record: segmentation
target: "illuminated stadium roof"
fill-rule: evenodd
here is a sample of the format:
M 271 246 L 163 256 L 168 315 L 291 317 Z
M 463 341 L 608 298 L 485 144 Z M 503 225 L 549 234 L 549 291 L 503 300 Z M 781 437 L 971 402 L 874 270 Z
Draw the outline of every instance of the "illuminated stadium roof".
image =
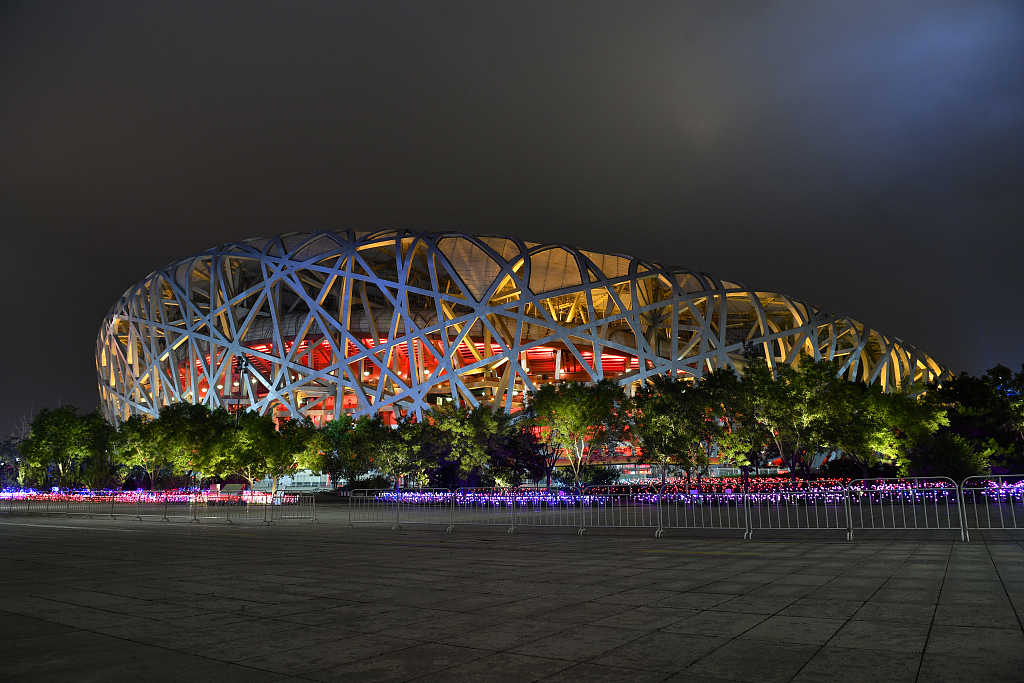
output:
M 802 353 L 814 358 L 840 359 L 846 378 L 880 384 L 889 391 L 909 381 L 924 383 L 949 376 L 949 371 L 915 347 L 866 326 L 778 294 L 753 290 L 703 273 L 620 255 L 595 253 L 560 244 L 537 244 L 506 237 L 394 230 L 296 233 L 226 244 L 176 262 L 152 274 L 127 291 L 106 316 L 97 340 L 96 363 L 103 409 L 111 421 L 141 413 L 155 415 L 161 407 L 177 400 L 312 418 L 318 422 L 346 413 L 417 412 L 447 400 L 515 412 L 525 392 L 552 381 L 613 379 L 627 389 L 653 375 L 669 372 L 694 377 L 717 367 L 742 364 L 751 353 L 764 356 L 772 366 L 797 363 Z

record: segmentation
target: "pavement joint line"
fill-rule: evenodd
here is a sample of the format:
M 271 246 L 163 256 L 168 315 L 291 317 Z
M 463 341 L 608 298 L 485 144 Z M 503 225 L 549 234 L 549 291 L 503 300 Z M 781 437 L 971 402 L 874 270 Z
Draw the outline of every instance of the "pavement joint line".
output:
M 997 562 L 992 555 L 991 547 L 987 544 L 985 545 L 989 558 L 995 569 L 1001 585 L 1013 611 L 1022 630 L 1024 630 L 1024 620 L 1022 620 L 1020 612 L 1011 598 L 1001 571 L 1000 572 L 998 564 L 1011 564 L 1011 561 L 1004 560 Z M 1013 564 L 1024 564 L 1024 562 L 1017 561 Z
M 764 556 L 766 553 L 745 552 L 711 551 L 698 551 L 676 550 L 646 549 L 641 549 L 642 553 L 675 554 L 690 554 L 713 555 L 726 555 L 749 556 Z
M 128 638 L 114 635 L 75 625 L 74 628 L 84 632 L 92 633 L 106 637 L 148 647 L 151 647 L 179 654 L 183 653 L 183 650 L 161 645 L 135 640 Z M 208 660 L 212 662 L 224 663 L 266 673 L 277 674 L 277 672 L 250 666 L 234 661 L 209 657 L 202 655 L 192 655 L 200 658 Z M 68 625 L 41 617 L 33 616 L 31 617 L 45 622 L 62 626 Z M 182 673 L 190 673 L 194 671 L 199 671 L 201 667 L 198 667 Z M 91 646 L 84 645 L 74 649 L 85 649 Z M 162 620 L 152 620 L 159 623 Z M 19 614 L 16 612 L 9 612 L 13 614 Z M 292 676 L 298 679 L 299 676 Z
M 819 647 L 815 652 L 797 671 L 793 676 L 794 679 L 816 655 L 822 651 L 827 644 L 829 642 L 835 637 L 835 633 L 833 636 Z M 778 610 L 774 614 L 766 616 L 759 624 L 756 624 L 729 639 L 729 643 L 737 640 L 743 635 L 773 616 L 778 616 Z M 820 588 L 839 579 L 842 576 L 853 570 L 863 562 L 863 560 L 853 566 L 831 578 L 830 580 L 818 587 Z M 684 672 L 688 669 L 714 653 L 716 651 L 713 651 L 699 658 L 682 670 Z M 851 621 L 856 612 L 846 619 L 841 627 L 837 629 L 836 634 L 847 624 Z M 881 590 L 881 584 L 872 594 L 872 596 L 877 594 L 878 590 Z M 896 572 L 895 568 L 889 575 L 890 578 Z M 747 595 L 755 589 L 751 589 L 751 591 L 739 595 Z M 921 657 L 923 662 L 924 651 L 922 651 Z M 863 601 L 865 605 L 870 599 Z M 793 600 L 790 604 L 793 604 L 797 600 Z M 905 562 L 901 560 L 900 566 Z M 794 573 L 800 570 L 794 570 Z M 701 610 L 705 612 L 710 610 Z
M 938 611 L 937 606 L 933 613 L 929 625 L 928 631 L 925 638 L 925 643 L 922 650 L 915 681 L 919 680 L 925 657 L 932 632 L 935 624 L 935 619 Z M 941 600 L 942 591 L 948 574 L 949 562 L 952 557 L 954 546 L 951 546 L 946 557 L 946 561 L 944 566 L 942 579 L 939 590 L 939 595 Z
M 128 529 L 108 527 L 75 526 L 65 525 L 37 524 L 22 524 L 10 522 L 0 522 L 0 524 L 10 526 L 15 526 L 31 528 L 45 528 L 72 529 L 76 530 L 80 529 L 104 531 L 108 531 L 132 533 L 145 533 L 147 530 L 139 529 Z
M 298 539 L 290 538 L 298 529 L 310 527 L 285 526 L 264 534 L 260 528 L 234 528 L 209 525 L 203 529 L 181 525 L 159 527 L 147 523 L 131 530 L 149 530 L 154 532 L 147 538 L 135 537 L 129 542 L 147 550 L 147 555 L 123 557 L 119 552 L 98 554 L 92 548 L 119 543 L 111 536 L 105 540 L 87 535 L 75 538 L 73 530 L 80 528 L 101 530 L 133 525 L 120 521 L 79 526 L 77 521 L 67 525 L 15 524 L 26 529 L 10 529 L 13 533 L 4 536 L 4 542 L 12 548 L 45 549 L 35 560 L 24 562 L 25 553 L 8 556 L 8 562 L 0 568 L 0 576 L 6 576 L 13 587 L 37 563 L 41 570 L 58 572 L 51 575 L 64 578 L 56 582 L 34 579 L 40 585 L 30 593 L 47 603 L 65 603 L 77 590 L 126 598 L 141 597 L 129 591 L 129 586 L 156 585 L 170 591 L 185 593 L 185 598 L 175 595 L 140 599 L 162 608 L 166 605 L 190 608 L 196 611 L 195 615 L 180 618 L 215 628 L 215 623 L 204 621 L 222 612 L 220 605 L 226 600 L 262 601 L 251 596 L 243 596 L 235 579 L 226 575 L 217 563 L 220 556 L 219 543 L 229 554 L 250 552 L 258 546 L 257 539 L 266 539 L 274 545 L 268 548 L 270 566 L 258 574 L 263 578 L 246 590 L 272 590 L 280 584 L 301 594 L 304 584 L 317 585 L 316 578 L 334 567 L 327 559 L 314 558 L 309 565 L 296 567 L 292 565 L 295 549 L 312 542 L 323 542 L 323 549 L 333 553 L 344 553 L 353 564 L 356 579 L 348 588 L 357 594 L 383 585 L 388 596 L 400 594 L 409 578 L 423 579 L 423 590 L 442 592 L 448 584 L 479 586 L 481 594 L 516 597 L 506 590 L 483 590 L 477 581 L 486 581 L 498 568 L 509 571 L 525 586 L 526 595 L 530 596 L 549 581 L 561 580 L 546 577 L 554 571 L 566 571 L 565 554 L 575 557 L 567 579 L 571 585 L 602 584 L 591 599 L 576 599 L 576 603 L 587 603 L 625 591 L 652 589 L 652 595 L 641 595 L 636 602 L 621 603 L 626 611 L 642 603 L 657 606 L 659 581 L 675 578 L 672 572 L 681 574 L 687 585 L 666 590 L 681 594 L 716 590 L 696 587 L 702 577 L 709 583 L 732 580 L 744 592 L 725 596 L 727 601 L 743 595 L 748 596 L 733 605 L 738 614 L 754 614 L 747 609 L 770 612 L 761 616 L 760 624 L 807 597 L 783 591 L 765 591 L 784 593 L 766 601 L 756 600 L 758 587 L 776 586 L 783 588 L 797 580 L 804 571 L 813 581 L 813 589 L 828 585 L 841 589 L 852 579 L 851 574 L 869 576 L 880 582 L 871 594 L 864 592 L 843 595 L 841 591 L 826 591 L 817 597 L 823 601 L 848 599 L 855 613 L 843 621 L 841 614 L 818 614 L 813 608 L 814 598 L 808 598 L 809 616 L 835 618 L 833 623 L 845 625 L 856 619 L 858 603 L 863 606 L 874 597 L 879 597 L 892 608 L 900 597 L 889 592 L 878 596 L 886 581 L 912 579 L 924 572 L 929 580 L 939 584 L 938 573 L 943 571 L 943 580 L 953 581 L 957 574 L 947 572 L 966 570 L 976 572 L 993 564 L 1006 592 L 1014 592 L 1015 569 L 1002 566 L 1020 563 L 1020 544 L 1012 541 L 1001 541 L 972 548 L 933 539 L 880 540 L 867 542 L 858 549 L 850 549 L 846 544 L 809 538 L 784 544 L 759 542 L 751 544 L 732 539 L 722 540 L 675 537 L 669 545 L 636 534 L 601 538 L 601 543 L 565 543 L 569 536 L 554 537 L 543 533 L 521 537 L 521 541 L 504 542 L 504 537 L 490 536 L 492 529 L 480 529 L 457 539 L 448 539 L 429 530 L 416 529 L 397 538 L 383 538 L 380 529 L 367 528 L 348 536 L 315 536 L 300 534 Z M 209 591 L 211 604 L 190 601 L 191 589 L 184 586 L 180 589 L 159 580 L 164 570 L 154 568 L 154 562 L 161 567 L 191 570 L 198 568 L 194 580 L 211 589 L 215 582 L 224 588 Z M 86 612 L 93 610 L 133 615 L 149 622 L 152 618 L 132 604 L 126 607 L 102 601 L 96 602 L 90 597 L 85 604 L 67 603 Z M 607 653 L 590 655 L 582 650 L 576 653 L 560 652 L 557 658 L 567 663 L 568 668 L 544 676 L 563 677 L 578 664 L 584 664 L 575 670 L 580 677 L 587 666 Z M 253 630 L 260 630 L 259 623 L 290 624 L 289 616 L 272 609 L 262 616 L 245 614 L 247 610 L 229 615 L 241 625 L 250 624 Z M 167 646 L 156 645 L 158 636 L 135 634 L 127 628 L 117 631 L 124 634 L 118 640 L 189 654 L 189 647 L 173 641 Z M 266 670 L 250 664 L 243 664 L 232 655 L 211 651 L 205 661 L 245 667 L 252 672 Z M 823 646 L 802 648 L 808 658 L 801 670 L 816 666 L 815 658 L 831 653 L 833 635 Z M 374 656 L 384 662 L 392 660 L 415 665 L 415 651 L 400 655 L 407 647 Z M 925 655 L 929 640 L 925 639 L 917 670 L 917 678 L 942 657 L 934 653 Z M 437 670 L 421 675 L 414 665 L 403 680 L 417 680 L 422 676 L 455 670 L 462 662 L 450 666 L 438 660 Z M 440 567 L 460 554 L 469 564 L 445 578 Z M 417 567 L 408 567 L 408 559 L 418 557 L 432 563 L 424 576 L 419 576 Z M 748 630 L 724 642 L 750 643 L 767 639 L 758 634 L 751 638 Z M 351 604 L 354 597 L 327 592 L 320 597 L 342 600 L 341 607 L 362 608 Z M 181 561 L 167 544 L 178 544 L 196 551 Z M 520 646 L 494 643 L 483 649 L 489 652 L 508 652 Z M 380 598 L 366 595 L 354 602 L 371 606 L 392 597 Z M 30 608 L 33 601 L 19 602 L 14 612 L 31 617 Z M 104 619 L 98 617 L 96 622 L 85 621 L 89 627 L 75 626 L 83 631 L 106 627 Z M 467 604 L 462 608 L 455 606 L 449 611 L 469 613 L 488 608 Z M 495 550 L 490 554 L 474 553 L 464 556 L 454 549 Z M 543 577 L 531 582 L 525 573 L 533 566 Z M 81 585 L 75 585 L 75 577 L 86 573 L 93 578 Z M 318 674 L 309 671 L 301 674 L 291 673 L 296 679 L 307 680 Z M 716 612 L 720 605 L 694 610 L 694 614 Z M 521 563 L 506 553 L 510 550 L 525 554 Z M 448 612 L 441 602 L 423 608 Z M 617 571 L 610 575 L 599 571 L 606 563 Z M 435 637 L 424 638 L 420 636 L 410 640 L 442 643 Z M 869 651 L 855 649 L 842 656 L 860 656 Z M 30 532 L 36 526 L 54 529 L 40 534 Z M 505 624 L 506 616 L 494 616 L 493 625 Z M 661 680 L 680 673 L 655 675 L 651 680 Z M 176 617 L 162 616 L 154 620 L 170 623 Z M 51 598 L 43 584 L 59 590 Z M 988 583 L 994 597 L 999 595 L 993 580 Z M 906 664 L 913 668 L 912 660 L 915 652 L 906 655 Z M 668 627 L 648 628 L 650 633 L 663 631 Z M 63 538 L 65 543 L 56 544 L 46 539 Z M 613 669 L 626 677 L 629 668 Z M 705 573 L 699 568 L 712 566 L 718 569 Z M 306 626 L 288 626 L 286 630 L 301 630 Z M 767 574 L 760 582 L 755 580 L 761 571 Z M 156 529 L 174 529 L 169 533 L 156 533 Z M 940 617 L 933 612 L 931 622 L 936 624 Z M 280 601 L 262 602 L 274 608 Z M 244 636 L 229 640 L 244 644 Z M 918 629 L 925 630 L 925 622 L 917 621 Z M 732 678 L 723 672 L 719 674 L 723 681 Z M 381 582 L 370 580 L 377 571 Z M 811 569 L 819 563 L 824 563 L 820 571 Z M 859 618 L 858 623 L 871 618 L 869 614 Z M 630 632 L 622 635 L 636 643 Z M 462 643 L 452 641 L 451 646 L 467 646 Z M 336 664 L 316 672 L 330 671 Z M 167 632 L 177 634 L 176 630 L 169 626 Z M 519 680 L 510 674 L 509 683 Z M 650 671 L 641 665 L 636 671 Z M 97 631 L 112 638 L 119 636 Z M 237 668 L 236 673 L 244 676 L 245 672 Z M 835 550 L 839 545 L 844 545 L 843 551 Z M 530 640 L 543 640 L 544 636 L 535 637 Z M 499 582 L 493 582 L 493 586 L 505 586 Z M 620 647 L 625 643 L 617 642 L 613 647 Z M 623 581 L 623 585 L 615 586 L 617 580 Z M 617 664 L 628 668 L 637 665 Z M 885 652 L 872 651 L 884 657 Z M 46 608 L 55 616 L 56 610 Z M 86 645 L 78 650 L 84 654 Z M 805 610 L 794 608 L 797 613 Z

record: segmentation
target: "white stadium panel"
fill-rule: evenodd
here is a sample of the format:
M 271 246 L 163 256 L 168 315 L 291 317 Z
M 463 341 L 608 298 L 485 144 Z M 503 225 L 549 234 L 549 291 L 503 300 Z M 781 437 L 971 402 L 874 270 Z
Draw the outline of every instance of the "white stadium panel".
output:
M 612 379 L 627 389 L 655 374 L 698 376 L 717 367 L 742 365 L 752 352 L 776 366 L 797 363 L 802 356 L 841 360 L 843 376 L 893 390 L 911 382 L 919 386 L 950 376 L 950 371 L 916 348 L 857 322 L 774 293 L 756 291 L 697 272 L 624 256 L 597 254 L 558 244 L 536 244 L 503 237 L 395 230 L 382 232 L 320 232 L 282 235 L 227 244 L 181 260 L 152 274 L 126 292 L 108 314 L 97 339 L 96 358 L 101 403 L 109 420 L 120 421 L 132 414 L 156 415 L 162 406 L 179 401 L 326 420 L 342 414 L 418 413 L 446 400 L 515 412 L 521 407 L 524 393 L 550 381 Z

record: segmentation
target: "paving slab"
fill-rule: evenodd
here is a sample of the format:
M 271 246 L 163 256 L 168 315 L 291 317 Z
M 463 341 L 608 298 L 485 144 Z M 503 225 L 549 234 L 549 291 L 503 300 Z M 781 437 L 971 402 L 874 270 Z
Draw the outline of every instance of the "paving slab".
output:
M 973 534 L 969 544 L 945 535 L 860 534 L 852 543 L 826 532 L 742 540 L 729 532 L 688 535 L 680 530 L 658 540 L 643 530 L 592 531 L 582 538 L 569 529 L 525 529 L 511 537 L 502 528 L 462 527 L 454 534 L 437 527 L 344 526 L 344 515 L 334 509 L 317 525 L 294 522 L 277 525 L 171 522 L 4 516 L 0 518 L 0 681 L 292 681 L 478 682 L 591 681 L 719 683 L 889 681 L 1007 681 L 1024 679 L 1024 534 Z

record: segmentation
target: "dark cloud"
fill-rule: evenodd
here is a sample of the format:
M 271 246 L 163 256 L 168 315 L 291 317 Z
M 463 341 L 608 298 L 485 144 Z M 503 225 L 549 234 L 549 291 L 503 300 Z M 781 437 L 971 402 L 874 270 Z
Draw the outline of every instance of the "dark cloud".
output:
M 169 261 L 224 241 L 284 231 L 355 226 L 441 228 L 517 235 L 662 260 L 785 293 L 857 318 L 918 345 L 955 369 L 979 373 L 998 361 L 1015 366 L 1024 359 L 1021 337 L 1024 198 L 1024 12 L 1017 2 L 678 3 L 472 3 L 10 3 L 0 6 L 0 283 L 3 287 L 0 335 L 0 429 L 30 409 L 64 400 L 94 406 L 92 346 L 101 316 L 128 286 Z

